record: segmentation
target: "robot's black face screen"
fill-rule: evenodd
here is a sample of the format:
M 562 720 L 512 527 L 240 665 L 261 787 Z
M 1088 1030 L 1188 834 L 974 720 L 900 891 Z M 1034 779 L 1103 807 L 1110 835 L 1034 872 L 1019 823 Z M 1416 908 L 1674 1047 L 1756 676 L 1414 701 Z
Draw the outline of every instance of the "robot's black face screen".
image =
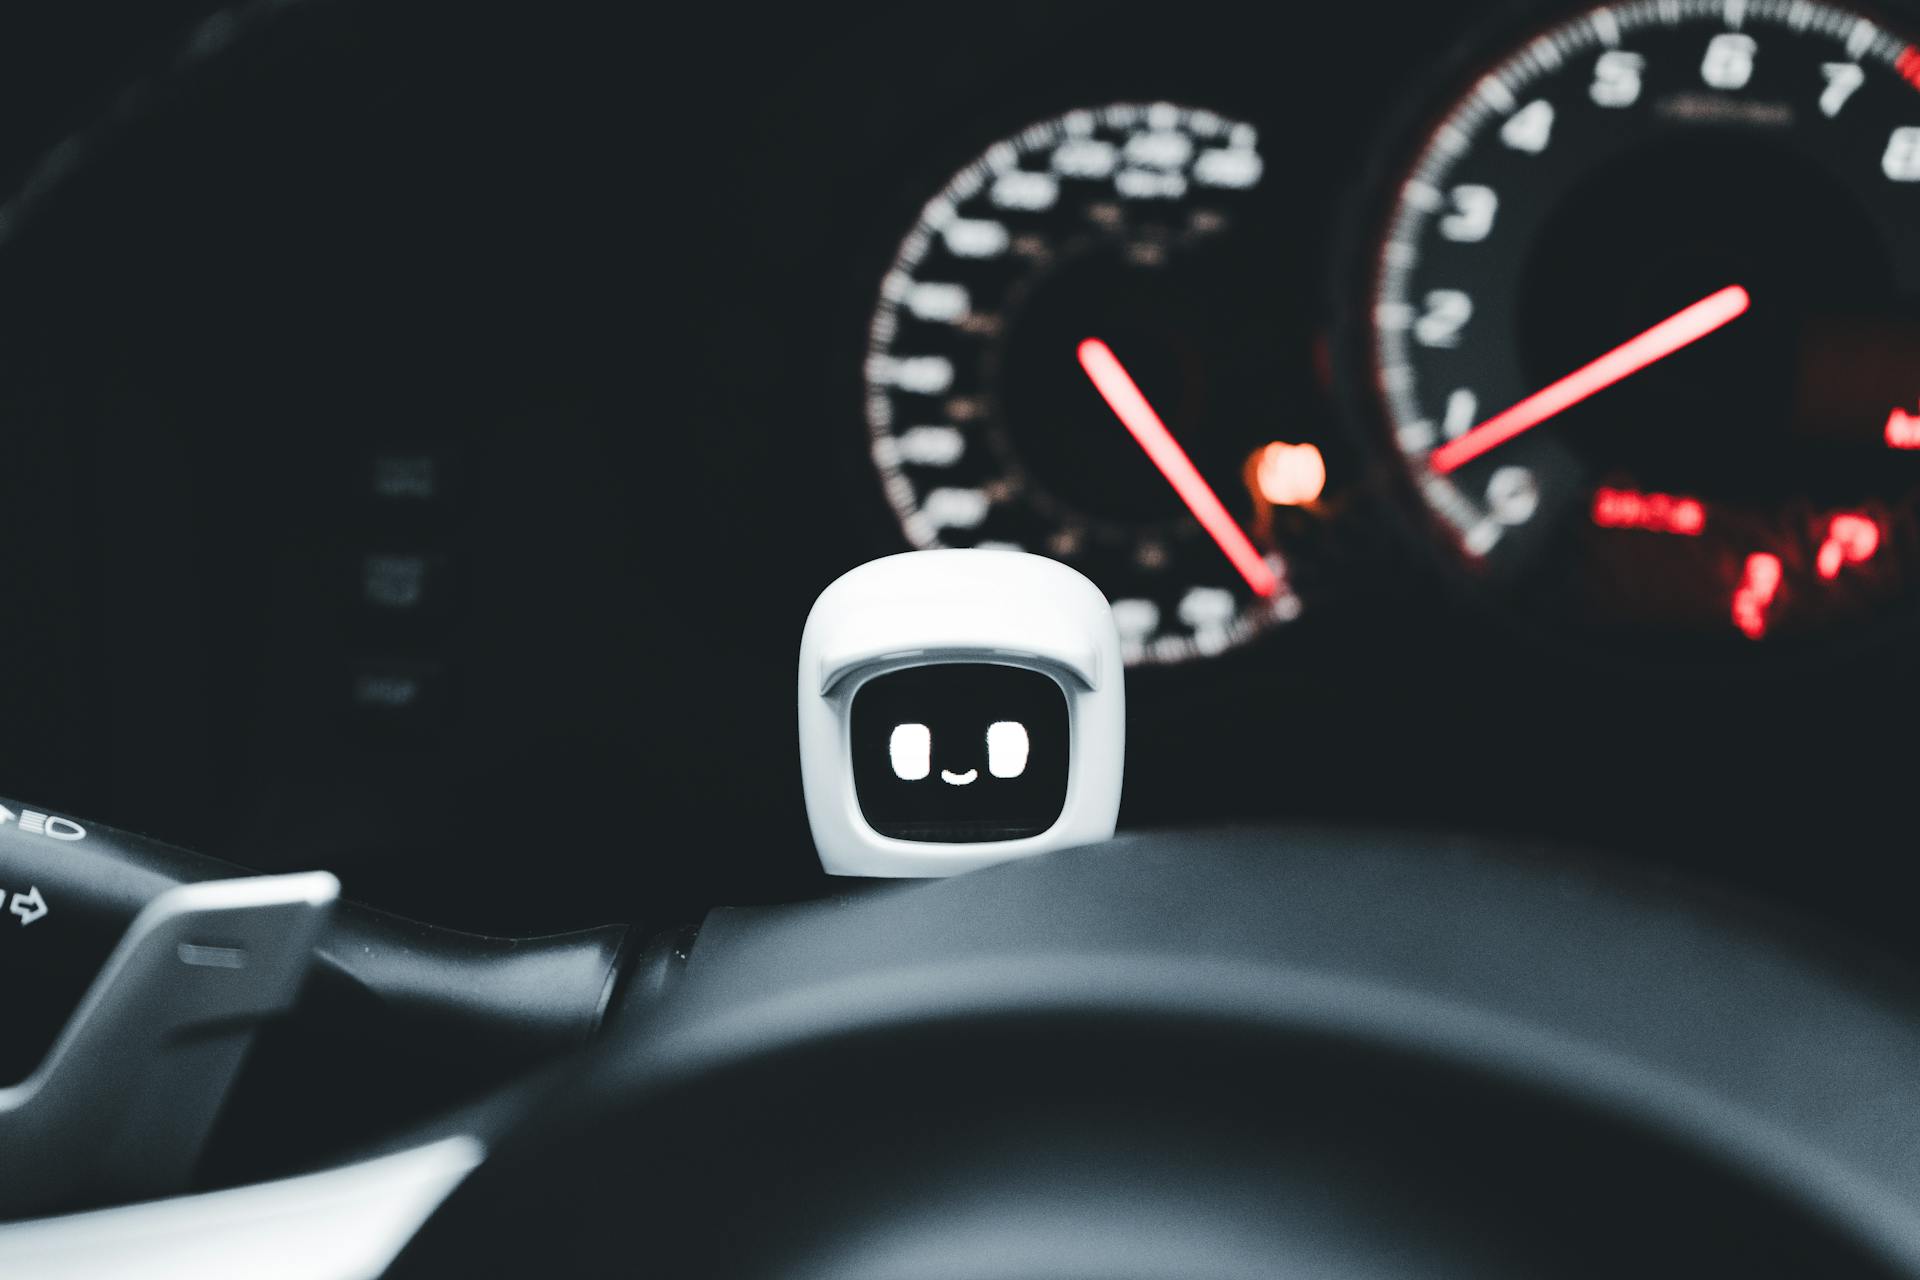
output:
M 912 668 L 872 678 L 855 693 L 851 711 L 853 774 L 857 798 L 868 825 L 878 834 L 895 839 L 947 843 L 1021 839 L 1043 833 L 1058 820 L 1066 798 L 1069 758 L 1069 716 L 1065 693 L 1053 679 L 1031 670 L 980 663 L 950 663 Z

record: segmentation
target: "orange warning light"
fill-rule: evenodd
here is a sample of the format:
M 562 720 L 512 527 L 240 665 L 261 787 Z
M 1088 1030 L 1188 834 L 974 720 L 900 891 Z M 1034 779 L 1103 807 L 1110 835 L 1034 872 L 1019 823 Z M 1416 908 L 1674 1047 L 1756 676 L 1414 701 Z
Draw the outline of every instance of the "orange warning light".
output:
M 1295 444 L 1277 441 L 1266 445 L 1256 452 L 1251 469 L 1258 496 L 1274 506 L 1301 506 L 1316 501 L 1324 491 L 1327 478 L 1326 465 L 1321 451 L 1311 443 Z

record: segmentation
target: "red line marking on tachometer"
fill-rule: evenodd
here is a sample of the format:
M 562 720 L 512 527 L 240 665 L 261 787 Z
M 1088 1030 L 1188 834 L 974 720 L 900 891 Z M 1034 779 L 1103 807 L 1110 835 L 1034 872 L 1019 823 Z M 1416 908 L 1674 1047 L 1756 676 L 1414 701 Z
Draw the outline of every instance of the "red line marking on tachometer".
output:
M 1731 284 L 1672 315 L 1600 357 L 1434 450 L 1427 459 L 1432 470 L 1444 475 L 1636 373 L 1702 339 L 1746 312 L 1752 302 L 1746 288 Z
M 1909 45 L 1897 57 L 1894 64 L 1896 71 L 1916 89 L 1920 89 L 1920 47 Z
M 1280 589 L 1279 579 L 1216 495 L 1108 345 L 1100 339 L 1089 337 L 1078 344 L 1077 359 L 1096 390 L 1252 589 L 1259 597 L 1272 598 Z

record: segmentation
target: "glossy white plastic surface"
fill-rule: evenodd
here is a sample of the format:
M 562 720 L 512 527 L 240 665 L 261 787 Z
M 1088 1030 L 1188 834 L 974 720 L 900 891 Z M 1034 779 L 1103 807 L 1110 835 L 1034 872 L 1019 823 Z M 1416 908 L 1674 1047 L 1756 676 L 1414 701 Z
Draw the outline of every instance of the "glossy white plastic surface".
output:
M 816 601 L 803 632 L 798 671 L 798 723 L 803 784 L 812 833 L 823 866 L 830 874 L 875 877 L 938 877 L 1110 837 L 1115 829 L 1123 779 L 1125 723 L 1124 672 L 1110 606 L 1096 586 L 1071 568 L 1043 557 L 998 550 L 932 550 L 892 556 L 860 566 L 833 582 Z M 853 695 L 864 682 L 882 674 L 934 663 L 998 663 L 1042 672 L 1062 686 L 1069 709 L 1070 750 L 1066 801 L 1055 823 L 1039 835 L 1014 840 L 945 844 L 888 838 L 875 832 L 861 815 L 853 779 L 850 726 Z

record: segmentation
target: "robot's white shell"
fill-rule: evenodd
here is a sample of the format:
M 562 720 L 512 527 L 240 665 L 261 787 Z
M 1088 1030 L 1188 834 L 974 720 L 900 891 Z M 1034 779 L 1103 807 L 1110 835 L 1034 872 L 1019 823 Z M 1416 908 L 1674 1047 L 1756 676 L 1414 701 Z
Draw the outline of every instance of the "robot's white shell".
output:
M 1059 562 L 1019 552 L 983 550 L 933 550 L 896 555 L 862 565 L 839 578 L 822 593 L 809 614 L 801 643 L 798 676 L 798 725 L 803 784 L 812 834 L 824 868 L 833 875 L 886 877 L 939 877 L 1112 836 L 1116 824 L 1124 765 L 1124 671 L 1109 603 L 1090 580 Z M 1054 824 L 1039 835 L 1015 840 L 946 844 L 895 839 L 873 832 L 860 811 L 853 778 L 850 725 L 853 695 L 868 679 L 900 669 L 956 662 L 1001 664 L 1040 672 L 1057 682 L 1067 698 L 1069 731 L 1068 782 L 1064 807 Z

